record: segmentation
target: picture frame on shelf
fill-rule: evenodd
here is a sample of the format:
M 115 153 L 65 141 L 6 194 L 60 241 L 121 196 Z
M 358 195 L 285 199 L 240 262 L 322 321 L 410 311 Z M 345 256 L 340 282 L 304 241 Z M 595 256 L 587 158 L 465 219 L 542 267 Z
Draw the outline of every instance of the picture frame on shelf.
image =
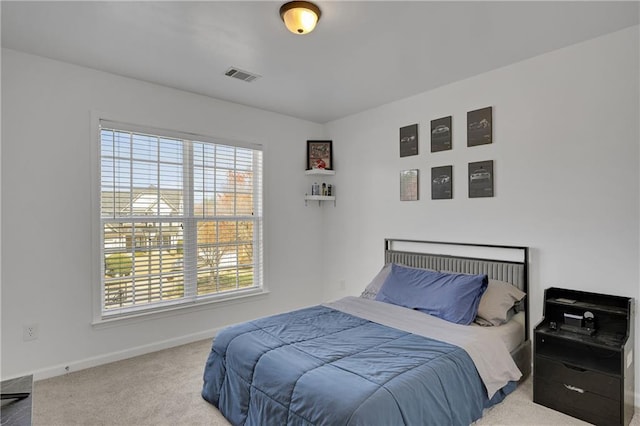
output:
M 410 170 L 405 170 L 401 171 L 400 176 L 400 201 L 417 201 L 419 198 L 418 185 L 418 181 L 419 169 L 412 169 Z
M 312 170 L 316 169 L 321 170 L 333 170 L 332 144 L 332 140 L 307 140 L 307 170 Z
M 469 147 L 492 143 L 492 107 L 488 107 L 476 110 L 467 112 L 467 146 Z
M 453 172 L 452 174 L 453 166 L 448 164 L 447 166 L 433 167 L 431 170 L 431 200 L 446 199 L 452 199 L 453 177 Z
M 439 119 L 431 120 L 431 124 L 430 128 L 431 132 L 431 152 L 438 152 L 452 149 L 452 116 L 447 116 Z
M 468 163 L 468 180 L 469 198 L 492 197 L 494 196 L 494 167 L 493 160 L 484 161 Z
M 400 157 L 405 157 L 409 156 L 418 155 L 418 124 L 413 124 L 407 126 L 401 127 L 399 132 L 400 152 Z

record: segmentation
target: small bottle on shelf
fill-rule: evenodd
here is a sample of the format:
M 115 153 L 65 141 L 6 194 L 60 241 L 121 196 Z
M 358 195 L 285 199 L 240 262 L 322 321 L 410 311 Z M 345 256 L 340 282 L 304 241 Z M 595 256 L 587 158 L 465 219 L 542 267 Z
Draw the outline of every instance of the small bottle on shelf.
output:
M 314 182 L 312 186 L 311 196 L 317 195 L 321 195 L 319 193 L 319 186 L 317 182 Z

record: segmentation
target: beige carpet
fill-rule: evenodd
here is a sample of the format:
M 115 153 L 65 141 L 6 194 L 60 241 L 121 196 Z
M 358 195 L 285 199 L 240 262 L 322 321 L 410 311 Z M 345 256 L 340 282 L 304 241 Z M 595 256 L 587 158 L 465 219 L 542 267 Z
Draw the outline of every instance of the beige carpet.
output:
M 34 383 L 33 422 L 34 426 L 111 425 L 133 426 L 144 425 L 229 425 L 216 409 L 201 398 L 202 375 L 204 364 L 210 348 L 210 341 L 206 340 L 158 352 L 41 381 Z M 502 403 L 488 410 L 476 425 L 586 425 L 586 423 L 533 403 L 532 398 L 532 386 L 530 378 L 524 383 Z M 640 421 L 637 414 L 632 421 L 633 426 L 640 426 Z

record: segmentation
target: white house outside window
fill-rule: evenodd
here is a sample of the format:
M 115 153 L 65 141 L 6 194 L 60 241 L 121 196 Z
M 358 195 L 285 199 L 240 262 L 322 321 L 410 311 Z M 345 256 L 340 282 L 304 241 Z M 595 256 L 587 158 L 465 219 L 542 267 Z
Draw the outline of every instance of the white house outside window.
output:
M 100 121 L 100 220 L 102 269 L 101 295 L 102 317 L 106 318 L 182 304 L 239 295 L 262 287 L 262 152 L 259 146 L 239 146 L 233 143 L 212 141 L 207 138 L 170 132 L 132 130 L 132 126 Z

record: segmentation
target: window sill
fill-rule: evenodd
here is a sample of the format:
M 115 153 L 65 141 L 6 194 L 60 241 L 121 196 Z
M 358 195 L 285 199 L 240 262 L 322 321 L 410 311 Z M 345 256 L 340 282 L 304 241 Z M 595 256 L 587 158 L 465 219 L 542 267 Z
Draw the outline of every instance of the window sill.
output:
M 151 310 L 134 312 L 108 317 L 94 319 L 91 325 L 95 329 L 99 329 L 125 325 L 179 315 L 182 315 L 206 309 L 211 309 L 212 305 L 225 306 L 247 302 L 252 299 L 262 298 L 267 296 L 270 292 L 265 289 L 253 289 L 248 291 L 231 295 L 215 295 L 208 298 L 199 300 L 194 302 L 161 307 Z

